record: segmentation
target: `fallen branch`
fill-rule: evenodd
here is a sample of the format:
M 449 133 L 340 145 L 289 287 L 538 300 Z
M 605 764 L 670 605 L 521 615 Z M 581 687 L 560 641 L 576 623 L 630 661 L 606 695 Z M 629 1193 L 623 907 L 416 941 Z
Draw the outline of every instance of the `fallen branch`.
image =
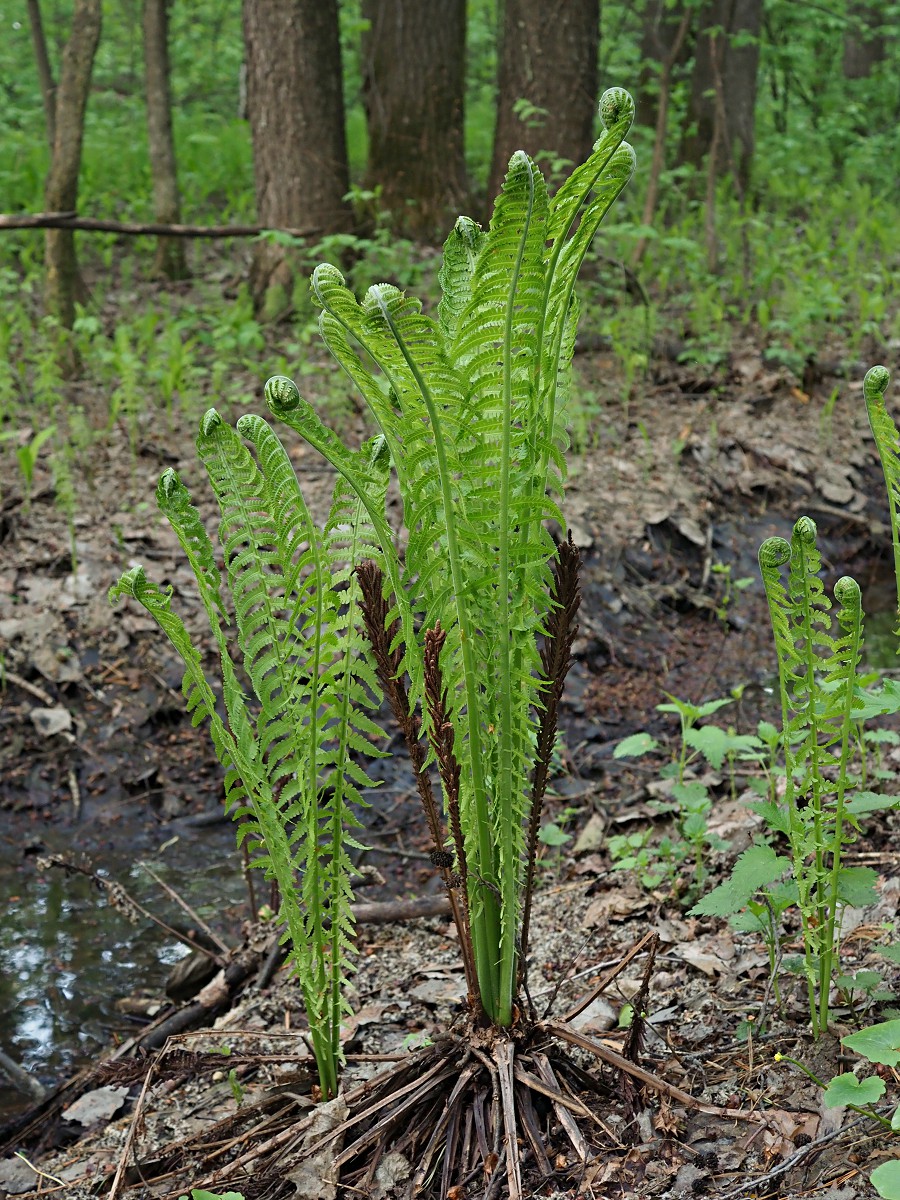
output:
M 6 1075 L 17 1090 L 31 1096 L 33 1100 L 41 1101 L 46 1094 L 44 1087 L 37 1078 L 1 1050 L 0 1051 L 0 1074 Z
M 325 232 L 320 229 L 271 228 L 267 226 L 243 224 L 209 226 L 152 222 L 127 222 L 78 216 L 75 212 L 47 212 L 32 214 L 0 214 L 0 230 L 44 229 L 51 228 L 114 233 L 129 236 L 140 235 L 197 238 L 253 237 L 267 232 L 287 234 L 297 238 L 319 237 Z

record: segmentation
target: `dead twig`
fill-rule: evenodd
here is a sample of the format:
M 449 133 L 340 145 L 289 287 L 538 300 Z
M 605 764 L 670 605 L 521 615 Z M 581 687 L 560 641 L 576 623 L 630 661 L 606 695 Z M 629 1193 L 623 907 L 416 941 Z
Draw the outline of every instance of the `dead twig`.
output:
M 560 1018 L 563 1023 L 570 1024 L 573 1019 L 579 1015 L 597 999 L 634 958 L 645 948 L 650 941 L 659 937 L 654 931 L 650 931 L 641 938 L 616 964 L 612 970 L 605 975 L 597 985 Z M 545 1017 L 549 1015 L 549 1005 Z
M 804 1145 L 792 1155 L 763 1175 L 743 1182 L 740 1186 L 729 1191 L 719 1194 L 717 1200 L 734 1200 L 751 1195 L 766 1195 L 770 1192 L 764 1185 L 770 1184 L 802 1163 L 804 1159 L 820 1150 L 826 1144 L 839 1138 L 852 1129 L 864 1123 L 867 1118 L 859 1117 L 847 1125 L 832 1131 Z
M 45 690 L 25 679 L 12 671 L 5 669 L 0 676 L 0 684 L 5 685 L 5 682 L 11 682 L 17 687 L 27 692 L 40 701 L 47 707 L 56 707 L 57 703 Z
M 195 923 L 219 949 L 225 955 L 230 954 L 230 947 L 219 937 L 186 900 L 168 884 L 144 861 L 140 861 L 137 865 L 141 867 L 167 895 L 185 911 Z
M 0 214 L 0 230 L 44 229 L 51 228 L 114 233 L 126 236 L 161 236 L 191 238 L 211 238 L 252 237 L 268 232 L 286 234 L 301 239 L 319 236 L 323 231 L 319 229 L 274 228 L 267 226 L 243 224 L 209 226 L 152 222 L 127 222 L 78 216 L 75 212 L 44 212 L 32 214 Z
M 546 1021 L 540 1027 L 546 1032 L 583 1049 L 641 1082 L 657 1093 L 665 1095 L 683 1105 L 706 1114 L 737 1120 L 750 1120 L 765 1123 L 765 1115 L 751 1110 L 733 1109 L 704 1103 L 645 1069 L 633 1063 L 617 1052 L 558 1021 Z

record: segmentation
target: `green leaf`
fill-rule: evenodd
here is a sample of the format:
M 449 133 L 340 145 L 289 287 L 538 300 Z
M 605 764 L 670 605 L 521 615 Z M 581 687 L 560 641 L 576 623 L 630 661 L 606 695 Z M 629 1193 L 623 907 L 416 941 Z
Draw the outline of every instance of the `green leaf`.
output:
M 689 911 L 689 915 L 731 916 L 743 909 L 756 892 L 779 879 L 790 867 L 790 860 L 780 856 L 768 845 L 754 845 L 743 852 L 735 862 L 730 878 L 703 898 Z
M 894 1159 L 882 1164 L 873 1171 L 868 1179 L 883 1200 L 900 1200 L 900 1159 Z
M 900 964 L 900 943 L 895 943 L 890 945 L 877 948 L 880 955 L 895 963 Z
M 870 970 L 861 970 L 852 975 L 840 975 L 835 979 L 836 985 L 844 990 L 857 990 L 869 992 L 883 983 L 883 977 L 879 972 Z
M 841 1039 L 843 1043 L 873 1063 L 896 1066 L 900 1063 L 900 1018 L 874 1025 Z
M 885 1092 L 885 1082 L 876 1076 L 865 1077 L 861 1080 L 851 1073 L 845 1073 L 830 1079 L 823 1095 L 823 1101 L 826 1107 L 832 1108 L 850 1105 L 860 1106 L 877 1102 Z
M 867 743 L 875 745 L 888 745 L 895 746 L 900 744 L 900 736 L 895 731 L 883 729 L 865 730 L 864 738 Z
M 230 1191 L 223 1193 L 213 1193 L 208 1190 L 191 1188 L 191 1200 L 244 1200 L 243 1194 L 238 1192 Z M 178 1200 L 188 1200 L 187 1195 L 182 1195 Z
M 900 807 L 900 796 L 864 791 L 852 794 L 846 801 L 844 811 L 859 815 L 877 811 L 894 809 Z
M 874 869 L 866 867 L 845 867 L 840 870 L 838 881 L 838 898 L 844 903 L 856 908 L 864 908 L 876 903 L 878 899 L 874 886 L 878 877 Z
M 555 822 L 549 822 L 541 826 L 538 835 L 538 839 L 544 844 L 551 847 L 563 845 L 571 840 L 571 835 L 565 832 Z
M 659 743 L 650 735 L 645 732 L 641 732 L 627 737 L 618 743 L 613 751 L 613 757 L 617 759 L 628 757 L 640 757 L 658 748 Z
M 733 697 L 729 697 L 713 700 L 702 704 L 697 710 L 698 716 L 702 718 L 713 714 L 723 707 L 735 702 Z
M 724 729 L 715 725 L 709 725 L 699 728 L 693 728 L 686 731 L 684 737 L 685 743 L 692 748 L 698 750 L 714 769 L 718 770 L 722 768 L 729 745 L 729 735 Z

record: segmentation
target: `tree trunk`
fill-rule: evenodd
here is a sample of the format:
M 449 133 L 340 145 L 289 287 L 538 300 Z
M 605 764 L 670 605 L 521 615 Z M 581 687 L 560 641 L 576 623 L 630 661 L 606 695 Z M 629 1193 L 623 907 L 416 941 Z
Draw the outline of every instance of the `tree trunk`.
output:
M 315 229 L 320 235 L 351 230 L 354 218 L 345 197 L 349 189 L 337 0 L 244 0 L 243 15 L 247 70 L 247 98 L 253 145 L 258 221 L 267 226 Z M 254 255 L 250 283 L 255 304 L 270 319 L 290 309 L 295 266 L 285 246 L 259 241 Z
M 394 227 L 410 236 L 423 239 L 443 238 L 452 222 L 468 202 L 463 133 L 465 69 L 466 0 L 363 0 L 362 16 L 370 22 L 362 53 L 363 95 L 369 136 L 368 187 L 380 189 L 379 206 L 392 214 Z
M 859 79 L 868 77 L 876 66 L 885 60 L 886 54 L 886 40 L 882 29 L 883 19 L 880 5 L 851 0 L 848 13 L 851 22 L 847 27 L 844 38 L 843 59 L 843 74 L 846 79 Z
M 665 162 L 665 153 L 672 70 L 684 47 L 694 15 L 693 8 L 685 7 L 682 11 L 679 24 L 661 66 L 657 104 L 654 145 L 642 218 L 642 225 L 648 227 L 653 223 L 658 197 L 660 180 Z M 632 269 L 638 266 L 646 250 L 649 238 L 641 237 L 632 256 Z
M 56 88 L 50 63 L 39 0 L 28 0 L 28 12 L 39 80 L 45 113 L 47 135 L 51 153 L 55 140 L 55 116 Z
M 56 212 L 76 210 L 85 113 L 88 100 L 93 63 L 101 32 L 101 0 L 75 0 L 70 36 L 63 51 L 56 101 L 55 136 L 50 168 L 45 186 L 45 209 Z M 76 293 L 84 293 L 80 279 L 72 230 L 48 229 L 45 235 L 45 307 L 48 314 L 55 316 L 63 329 L 71 329 L 74 322 Z
M 147 116 L 150 165 L 153 185 L 154 218 L 157 223 L 180 224 L 181 216 L 173 133 L 168 40 L 168 11 L 171 0 L 144 0 L 143 22 Z M 188 274 L 183 239 L 161 237 L 157 241 L 153 270 L 154 275 L 174 280 L 186 278 Z
M 671 73 L 676 64 L 682 63 L 686 55 L 686 43 L 684 37 L 675 47 L 679 29 L 686 7 L 683 2 L 667 6 L 663 0 L 647 0 L 643 21 L 640 44 L 641 66 L 637 87 L 635 123 L 656 129 L 662 84 L 661 77 L 667 63 L 669 87 Z
M 500 189 L 511 155 L 519 148 L 536 157 L 542 152 L 579 164 L 591 152 L 597 99 L 597 60 L 599 41 L 599 0 L 505 0 L 498 60 L 498 102 L 493 155 L 489 184 L 489 201 Z
M 712 144 L 714 131 L 717 87 L 721 88 L 725 111 L 724 140 L 718 149 L 716 169 L 721 173 L 732 171 L 739 189 L 746 191 L 750 180 L 755 142 L 755 108 L 759 54 L 759 36 L 762 18 L 762 0 L 713 0 L 702 7 L 699 24 L 701 33 L 697 40 L 688 115 L 689 126 L 680 148 L 680 160 L 700 167 Z

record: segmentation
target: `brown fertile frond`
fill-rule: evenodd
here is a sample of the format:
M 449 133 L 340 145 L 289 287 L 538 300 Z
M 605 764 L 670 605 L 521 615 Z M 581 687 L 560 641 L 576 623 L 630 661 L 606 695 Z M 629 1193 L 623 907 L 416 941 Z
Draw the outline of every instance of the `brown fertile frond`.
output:
M 415 775 L 417 786 L 435 848 L 440 849 L 444 841 L 442 825 L 428 774 L 424 769 L 425 752 L 420 739 L 421 722 L 415 714 L 411 713 L 405 680 L 400 672 L 403 658 L 403 647 L 401 643 L 391 649 L 399 631 L 399 622 L 394 620 L 388 628 L 389 605 L 384 595 L 384 578 L 381 569 L 370 559 L 355 568 L 361 592 L 360 606 L 373 654 L 380 683 L 389 701 L 395 719 L 403 734 Z
M 431 720 L 430 738 L 442 779 L 452 835 L 457 855 L 458 870 L 464 886 L 467 878 L 467 868 L 459 812 L 460 767 L 454 752 L 454 731 L 449 716 L 439 659 L 446 639 L 446 633 L 438 622 L 433 629 L 426 630 L 424 657 L 424 683 L 426 700 Z
M 465 864 L 458 807 L 459 767 L 456 763 L 454 791 L 447 791 L 452 833 L 457 850 L 459 869 L 454 871 L 453 857 L 444 848 L 445 836 L 443 823 L 425 763 L 425 752 L 420 738 L 421 720 L 411 711 L 406 683 L 401 671 L 405 648 L 398 642 L 399 622 L 395 620 L 388 626 L 389 606 L 384 594 L 384 576 L 378 565 L 368 559 L 356 568 L 361 593 L 360 606 L 381 685 L 404 737 L 433 845 L 430 858 L 440 872 L 449 897 L 462 955 L 470 1008 L 474 1011 L 479 1008 L 477 980 L 471 937 L 465 876 Z M 453 730 L 449 724 L 449 754 L 453 762 Z M 428 685 L 428 634 L 426 634 L 426 693 Z M 446 788 L 448 783 L 439 753 L 438 762 Z M 439 668 L 435 662 L 438 678 L 438 694 L 441 689 Z
M 559 545 L 553 570 L 547 631 L 540 653 L 545 683 L 542 690 L 543 704 L 539 727 L 531 798 L 527 839 L 527 859 L 519 965 L 521 982 L 525 982 L 532 896 L 540 820 L 558 724 L 558 711 L 566 676 L 571 665 L 571 651 L 578 629 L 576 619 L 581 599 L 579 582 L 580 554 L 570 532 L 566 541 Z

